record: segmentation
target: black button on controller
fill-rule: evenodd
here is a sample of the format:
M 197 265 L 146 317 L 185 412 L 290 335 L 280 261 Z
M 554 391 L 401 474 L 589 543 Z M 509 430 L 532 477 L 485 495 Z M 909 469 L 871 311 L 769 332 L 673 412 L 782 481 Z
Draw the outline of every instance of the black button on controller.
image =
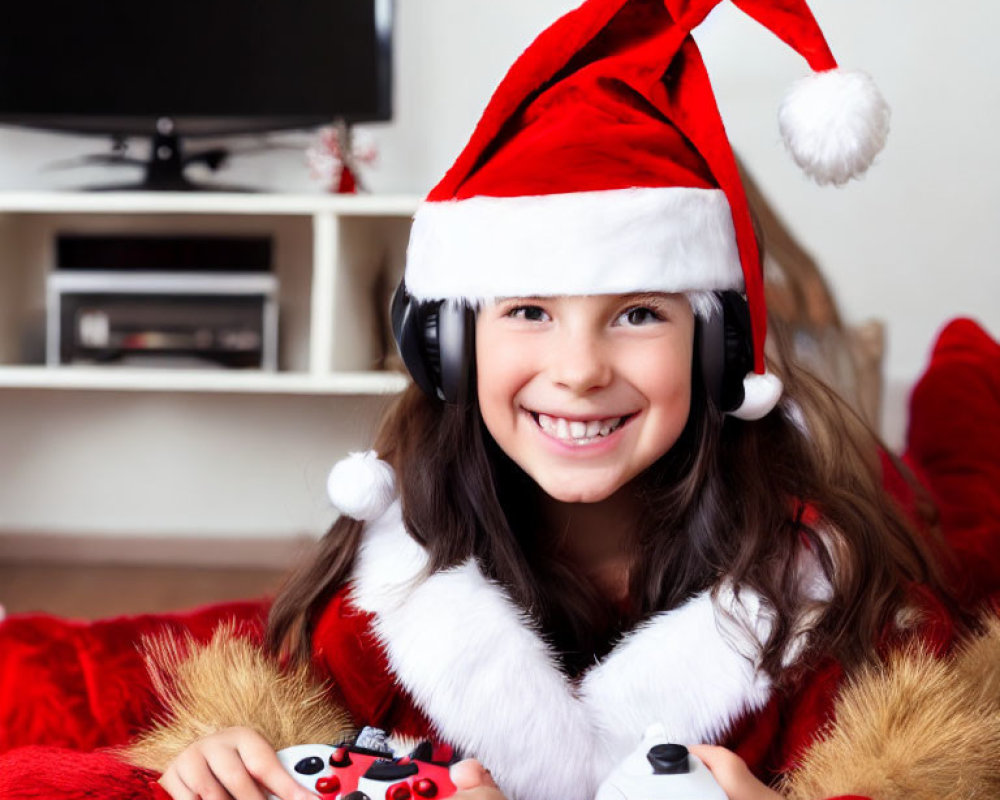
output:
M 677 744 L 659 744 L 652 747 L 647 753 L 647 759 L 652 766 L 655 774 L 687 774 L 690 770 L 688 755 L 688 750 L 685 746 Z

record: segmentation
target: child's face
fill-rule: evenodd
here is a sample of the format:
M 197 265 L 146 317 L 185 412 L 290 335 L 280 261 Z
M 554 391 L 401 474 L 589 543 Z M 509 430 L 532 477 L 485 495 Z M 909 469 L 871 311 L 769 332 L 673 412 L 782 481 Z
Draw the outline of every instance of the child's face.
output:
M 606 499 L 666 453 L 677 440 L 685 426 L 690 410 L 694 315 L 684 295 L 651 293 L 647 294 L 512 298 L 484 307 L 478 315 L 476 333 L 477 380 L 480 409 L 487 428 L 500 447 L 553 498 L 566 502 L 595 502 Z

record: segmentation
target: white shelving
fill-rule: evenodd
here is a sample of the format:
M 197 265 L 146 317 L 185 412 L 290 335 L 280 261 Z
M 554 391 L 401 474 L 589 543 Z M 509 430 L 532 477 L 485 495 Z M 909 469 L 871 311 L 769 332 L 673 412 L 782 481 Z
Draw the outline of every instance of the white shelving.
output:
M 384 371 L 350 372 L 343 371 L 320 376 L 302 373 L 269 373 L 247 370 L 211 370 L 157 369 L 73 366 L 55 368 L 42 366 L 11 366 L 0 368 L 0 388 L 83 390 L 208 392 L 313 395 L 334 394 L 357 395 L 375 395 L 396 393 L 405 388 L 408 379 L 400 373 Z
M 142 193 L 0 192 L 0 388 L 65 389 L 128 391 L 229 392 L 273 394 L 385 394 L 399 391 L 406 383 L 402 374 L 378 369 L 387 348 L 387 296 L 402 269 L 410 221 L 419 200 L 414 196 L 354 196 L 206 193 Z M 41 367 L 45 276 L 54 266 L 53 240 L 58 232 L 268 234 L 274 238 L 274 269 L 279 281 L 279 371 L 272 373 L 230 370 L 141 369 L 126 367 Z

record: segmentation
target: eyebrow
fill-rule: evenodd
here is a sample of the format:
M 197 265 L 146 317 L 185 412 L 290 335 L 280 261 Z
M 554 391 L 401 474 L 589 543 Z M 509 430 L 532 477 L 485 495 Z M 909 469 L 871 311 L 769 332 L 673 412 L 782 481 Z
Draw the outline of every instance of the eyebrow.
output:
M 493 302 L 496 303 L 512 301 L 539 301 L 552 300 L 554 296 L 522 295 L 513 295 L 509 296 L 502 296 L 493 298 Z
M 653 291 L 642 291 L 632 293 L 628 292 L 612 295 L 608 295 L 625 303 L 634 304 L 653 304 L 673 301 L 684 297 L 684 293 Z M 544 303 L 564 297 L 572 297 L 578 295 L 513 295 L 493 298 L 493 304 L 515 302 L 523 304 Z M 591 296 L 602 296 L 600 295 L 587 295 Z
M 638 303 L 649 303 L 669 301 L 679 296 L 675 293 L 645 291 L 647 292 L 629 293 L 624 294 L 623 298 L 629 302 Z

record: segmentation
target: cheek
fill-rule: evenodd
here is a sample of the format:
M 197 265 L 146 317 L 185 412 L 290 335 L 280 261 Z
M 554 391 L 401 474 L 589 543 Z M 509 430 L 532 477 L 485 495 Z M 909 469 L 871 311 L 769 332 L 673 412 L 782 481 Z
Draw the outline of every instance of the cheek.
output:
M 664 403 L 679 404 L 689 408 L 692 394 L 692 380 L 690 364 L 682 364 L 661 372 L 651 384 L 649 390 L 651 397 Z
M 517 359 L 511 348 L 493 347 L 488 339 L 481 345 L 477 342 L 477 363 L 476 378 L 480 409 L 484 421 L 491 432 L 496 437 L 495 427 L 508 421 L 515 406 L 514 398 L 525 381 L 523 360 Z
M 657 361 L 646 360 L 644 364 L 636 364 L 636 374 L 642 376 L 640 388 L 663 429 L 662 433 L 666 438 L 679 433 L 686 423 L 690 413 L 692 398 L 692 376 L 691 349 L 682 347 L 671 353 L 669 358 L 663 358 L 662 353 Z M 658 363 L 658 368 L 650 369 L 650 363 Z

